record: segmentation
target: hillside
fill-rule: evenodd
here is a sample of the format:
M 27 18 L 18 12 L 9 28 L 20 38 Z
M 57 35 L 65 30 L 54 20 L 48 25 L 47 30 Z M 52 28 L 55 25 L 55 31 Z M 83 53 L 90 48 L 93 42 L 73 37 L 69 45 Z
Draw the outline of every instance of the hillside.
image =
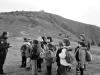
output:
M 42 11 L 38 12 L 34 12 L 22 11 L 17 11 L 13 12 L 8 12 L 0 13 L 0 32 L 4 31 L 8 31 L 10 32 L 10 36 L 15 37 L 37 37 L 43 35 L 51 36 L 55 38 L 61 38 L 66 37 L 70 38 L 70 39 L 75 41 L 79 40 L 79 36 L 81 33 L 85 33 L 87 37 L 88 41 L 92 42 L 93 41 L 96 45 L 99 44 L 100 40 L 99 37 L 100 39 L 100 28 L 92 25 L 88 25 L 83 23 L 73 21 L 54 14 L 47 13 Z

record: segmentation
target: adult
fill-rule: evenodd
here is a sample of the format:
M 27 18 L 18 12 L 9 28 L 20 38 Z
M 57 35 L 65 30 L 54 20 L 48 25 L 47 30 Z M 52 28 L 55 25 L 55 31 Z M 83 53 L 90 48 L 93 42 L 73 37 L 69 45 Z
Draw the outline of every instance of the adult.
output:
M 86 62 L 85 57 L 86 59 L 85 55 L 86 57 L 86 51 L 85 50 L 87 49 L 85 43 L 84 42 L 80 42 L 79 45 L 80 48 L 79 48 L 77 56 L 78 54 L 78 61 L 77 59 L 78 66 L 77 64 L 76 70 L 77 74 L 82 75 L 83 75 L 83 71 L 85 66 L 84 65 Z
M 0 75 L 3 74 L 7 74 L 3 72 L 3 67 L 6 57 L 8 50 L 8 49 L 10 46 L 11 45 L 7 42 L 8 36 L 8 32 L 3 32 L 3 33 L 0 37 Z

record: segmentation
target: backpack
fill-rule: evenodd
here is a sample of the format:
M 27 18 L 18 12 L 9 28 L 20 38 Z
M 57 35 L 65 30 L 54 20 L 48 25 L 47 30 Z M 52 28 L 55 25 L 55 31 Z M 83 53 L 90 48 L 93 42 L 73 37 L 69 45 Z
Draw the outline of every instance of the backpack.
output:
M 46 56 L 46 61 L 47 59 L 50 63 L 54 63 L 56 61 L 56 57 L 54 52 L 50 50 L 49 49 L 46 53 L 45 58 Z
M 65 58 L 66 62 L 71 64 L 73 61 L 74 60 L 72 56 L 69 52 L 67 48 L 66 50 L 66 54 Z
M 52 58 L 51 63 L 54 63 L 56 60 L 56 56 L 54 52 L 52 50 L 51 52 L 51 56 Z
M 86 50 L 86 61 L 88 62 L 92 61 L 92 56 L 90 52 Z

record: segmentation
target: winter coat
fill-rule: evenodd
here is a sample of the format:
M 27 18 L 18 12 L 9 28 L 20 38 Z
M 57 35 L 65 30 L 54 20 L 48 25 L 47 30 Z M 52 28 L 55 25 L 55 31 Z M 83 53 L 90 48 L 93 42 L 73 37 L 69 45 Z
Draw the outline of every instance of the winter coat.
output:
M 30 46 L 28 45 L 27 44 L 25 54 L 26 58 L 29 58 L 31 53 L 31 49 L 32 50 Z
M 53 62 L 54 64 L 55 58 L 55 53 L 51 50 L 46 50 L 45 53 L 45 57 L 44 58 L 46 61 L 46 65 L 48 66 L 52 65 Z M 53 61 L 53 59 L 54 59 L 54 60 Z
M 22 45 L 20 50 L 21 52 L 21 56 L 25 56 L 26 46 L 27 45 Z
M 72 64 L 67 63 L 65 59 L 66 55 L 66 50 L 67 49 L 63 48 L 61 53 L 59 54 L 60 60 L 60 64 L 64 66 L 70 66 Z
M 9 45 L 11 44 L 7 43 L 7 40 L 0 36 L 0 51 L 4 53 L 6 53 L 7 52 L 9 47 L 11 47 Z
M 58 66 L 60 66 L 60 59 L 59 55 L 62 51 L 62 48 L 60 48 L 57 50 L 56 57 L 56 61 Z
M 79 57 L 80 61 L 79 62 L 81 66 L 81 68 L 84 68 L 84 64 L 86 63 L 85 57 L 86 59 L 86 50 L 85 52 L 86 48 L 85 47 L 81 47 L 79 51 Z
M 39 58 L 39 55 L 36 55 L 37 49 L 38 51 L 38 46 L 36 45 L 32 47 L 32 50 L 30 56 L 31 60 L 35 60 Z

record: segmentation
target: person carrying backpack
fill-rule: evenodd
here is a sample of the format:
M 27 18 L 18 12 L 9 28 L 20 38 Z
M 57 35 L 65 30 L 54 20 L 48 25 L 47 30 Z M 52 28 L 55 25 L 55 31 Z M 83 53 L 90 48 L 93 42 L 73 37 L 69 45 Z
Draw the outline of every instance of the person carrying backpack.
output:
M 3 33 L 0 37 L 0 75 L 2 74 L 7 74 L 5 73 L 4 73 L 3 68 L 3 67 L 6 57 L 8 50 L 9 47 L 11 47 L 10 43 L 7 42 L 8 36 L 8 32 L 3 32 Z
M 76 56 L 77 54 L 77 58 L 76 59 L 78 64 L 76 68 L 76 71 L 78 75 L 83 75 L 84 73 L 83 74 L 84 69 L 84 65 L 86 62 L 86 49 L 87 49 L 84 42 L 80 42 L 79 45 L 80 43 L 79 48 L 79 50 L 77 50 Z
M 52 44 L 48 43 L 47 46 L 47 48 L 45 52 L 45 57 L 44 58 L 46 61 L 47 73 L 47 75 L 53 75 L 51 74 L 52 66 L 52 65 L 55 61 L 55 55 L 52 49 Z
M 63 44 L 61 40 L 59 43 L 59 47 L 57 51 L 56 56 L 57 68 L 58 66 L 57 70 L 57 74 L 55 75 L 61 75 L 62 74 L 61 69 L 60 59 L 59 55 L 62 51 L 63 47 Z
M 87 51 L 90 51 L 90 43 L 87 41 L 86 36 L 85 34 L 81 34 L 80 37 L 81 42 L 84 42 L 85 44 L 86 49 L 87 47 Z M 86 70 L 86 64 L 87 64 L 89 63 L 85 63 L 84 66 L 84 70 Z
M 40 53 L 39 55 L 38 46 L 38 42 L 39 44 L 38 40 L 33 40 L 33 44 L 31 53 L 30 58 L 31 58 L 32 70 L 32 74 L 33 74 L 37 75 L 38 71 L 37 73 L 37 58 L 38 60 Z
M 67 75 L 67 70 L 69 67 L 70 65 L 71 67 L 71 64 L 67 62 L 65 58 L 66 58 L 67 54 L 66 56 L 66 51 L 67 51 L 70 45 L 70 41 L 66 38 L 64 39 L 63 40 L 63 44 L 64 46 L 61 53 L 59 54 L 61 67 L 62 73 L 63 75 Z

